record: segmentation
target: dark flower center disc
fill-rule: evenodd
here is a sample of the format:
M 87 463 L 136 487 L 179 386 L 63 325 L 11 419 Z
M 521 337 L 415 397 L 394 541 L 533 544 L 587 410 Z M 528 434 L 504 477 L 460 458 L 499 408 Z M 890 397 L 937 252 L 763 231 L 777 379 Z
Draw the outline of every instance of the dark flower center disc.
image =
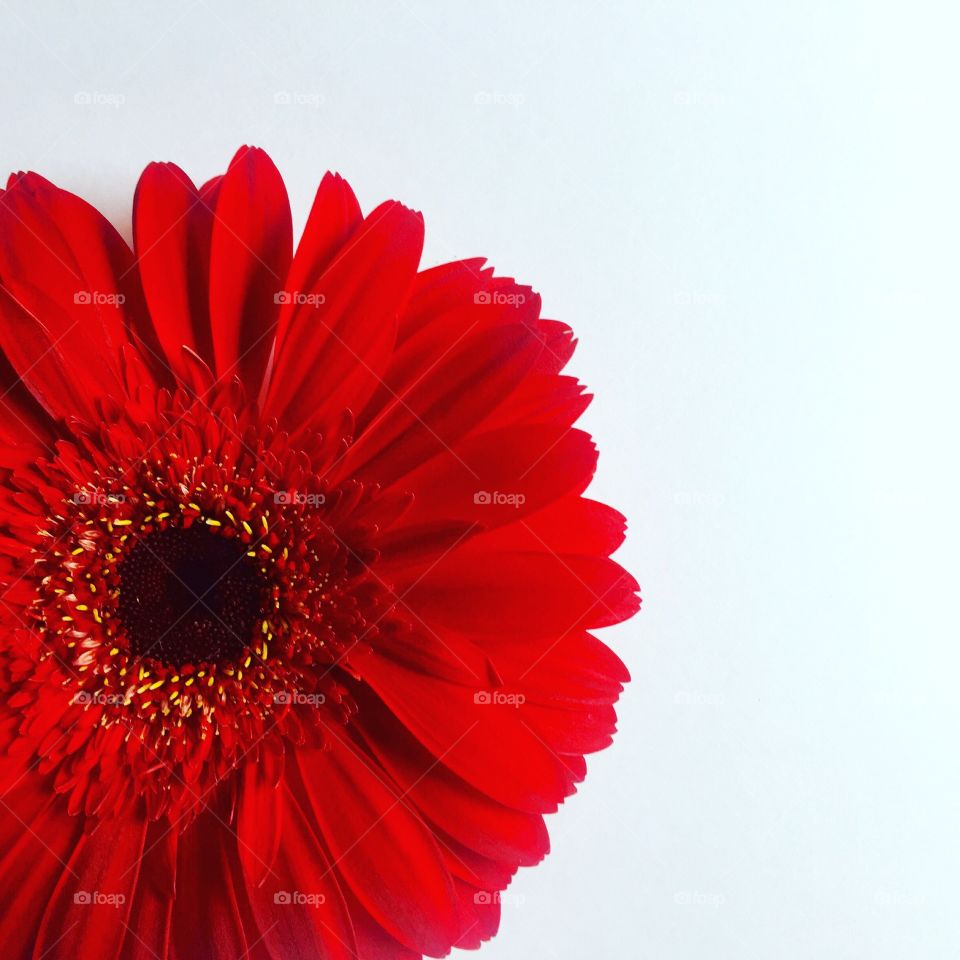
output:
M 194 525 L 189 528 L 170 528 L 150 534 L 138 542 L 118 567 L 120 579 L 119 612 L 133 654 L 177 665 L 206 661 L 216 662 L 238 658 L 252 638 L 255 624 L 262 614 L 266 583 L 254 561 L 246 555 L 247 546 Z

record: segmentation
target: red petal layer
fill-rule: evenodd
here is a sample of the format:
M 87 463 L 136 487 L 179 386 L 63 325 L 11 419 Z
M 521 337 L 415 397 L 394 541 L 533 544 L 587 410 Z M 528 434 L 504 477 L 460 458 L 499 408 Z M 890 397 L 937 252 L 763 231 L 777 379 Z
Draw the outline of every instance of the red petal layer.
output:
M 438 849 L 427 828 L 408 808 L 400 791 L 339 731 L 331 730 L 331 748 L 324 752 L 298 754 L 298 763 L 317 822 L 334 859 L 336 869 L 350 885 L 353 894 L 389 934 L 412 950 L 442 957 L 459 934 L 456 915 L 451 910 L 453 887 Z
M 170 163 L 152 163 L 144 170 L 135 192 L 133 221 L 135 249 L 147 307 L 168 364 L 185 382 L 191 380 L 182 348 L 187 346 L 209 365 L 214 365 L 208 296 L 214 192 L 201 192 L 180 168 Z
M 530 552 L 487 551 L 479 537 L 475 544 L 468 544 L 442 558 L 404 593 L 404 601 L 424 620 L 433 624 L 444 624 L 464 633 L 482 635 L 525 634 L 527 638 L 557 636 L 573 631 L 611 625 L 632 616 L 639 608 L 638 586 L 634 578 L 615 562 L 603 557 Z
M 265 404 L 265 415 L 278 417 L 294 426 L 313 420 L 320 414 L 337 417 L 344 408 L 359 409 L 378 385 L 394 344 L 397 314 L 414 279 L 423 243 L 423 218 L 394 201 L 379 206 L 350 234 L 349 239 L 328 265 L 320 270 L 304 289 L 285 290 L 284 327 Z M 352 222 L 350 204 L 342 198 L 333 204 L 344 219 L 334 230 L 342 236 Z M 302 268 L 304 277 L 312 272 Z
M 237 152 L 219 185 L 210 247 L 210 319 L 217 376 L 224 378 L 239 375 L 253 396 L 257 395 L 270 353 L 281 294 L 292 257 L 292 226 L 288 198 L 279 172 L 264 152 L 258 148 L 244 147 Z

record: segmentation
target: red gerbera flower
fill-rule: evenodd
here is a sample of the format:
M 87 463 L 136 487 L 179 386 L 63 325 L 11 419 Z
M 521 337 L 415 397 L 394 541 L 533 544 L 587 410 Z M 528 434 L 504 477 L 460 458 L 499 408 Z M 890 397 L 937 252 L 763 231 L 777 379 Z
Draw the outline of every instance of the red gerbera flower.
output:
M 636 582 L 608 557 L 623 539 L 622 515 L 581 496 L 596 468 L 591 437 L 571 426 L 589 402 L 578 381 L 561 373 L 574 348 L 569 327 L 539 317 L 539 296 L 471 259 L 417 272 L 424 230 L 420 215 L 389 201 L 365 217 L 340 176 L 324 176 L 295 256 L 285 185 L 263 151 L 244 148 L 223 175 L 198 188 L 173 164 L 149 165 L 135 193 L 133 253 L 99 212 L 34 173 L 14 175 L 0 198 L 0 573 L 4 627 L 0 644 L 0 936 L 5 956 L 281 960 L 311 957 L 401 960 L 479 945 L 498 928 L 499 896 L 519 866 L 536 864 L 549 848 L 543 821 L 585 776 L 584 755 L 610 743 L 625 668 L 588 630 L 622 620 L 637 610 Z

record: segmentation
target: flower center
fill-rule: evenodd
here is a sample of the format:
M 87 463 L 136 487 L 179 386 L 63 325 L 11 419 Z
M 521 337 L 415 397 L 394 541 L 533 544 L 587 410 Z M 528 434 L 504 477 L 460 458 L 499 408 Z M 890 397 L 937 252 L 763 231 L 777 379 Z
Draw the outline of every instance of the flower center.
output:
M 247 555 L 245 545 L 195 524 L 187 528 L 174 527 L 152 532 L 137 543 L 119 565 L 118 613 L 135 656 L 148 657 L 173 665 L 238 659 L 252 639 L 255 624 L 262 614 L 267 584 L 256 563 Z
M 331 722 L 349 724 L 360 709 L 351 685 L 361 682 L 357 663 L 382 637 L 405 638 L 411 628 L 396 609 L 396 595 L 369 569 L 378 558 L 377 535 L 394 524 L 409 505 L 408 497 L 353 479 L 331 486 L 315 468 L 309 452 L 290 445 L 289 436 L 270 427 L 258 432 L 243 401 L 231 391 L 216 408 L 240 412 L 215 416 L 205 403 L 177 394 L 158 427 L 118 420 L 78 449 L 65 443 L 45 466 L 50 476 L 43 511 L 51 511 L 50 489 L 64 492 L 49 516 L 38 514 L 27 579 L 4 597 L 22 607 L 23 647 L 35 653 L 42 682 L 24 674 L 24 705 L 46 697 L 36 708 L 70 735 L 51 736 L 42 760 L 52 769 L 59 763 L 57 790 L 74 790 L 72 802 L 108 816 L 136 805 L 154 820 L 165 814 L 174 822 L 204 806 L 203 800 L 246 756 L 280 755 L 286 742 L 324 746 Z M 321 455 L 331 457 L 339 442 Z M 5 726 L 0 721 L 0 754 Z

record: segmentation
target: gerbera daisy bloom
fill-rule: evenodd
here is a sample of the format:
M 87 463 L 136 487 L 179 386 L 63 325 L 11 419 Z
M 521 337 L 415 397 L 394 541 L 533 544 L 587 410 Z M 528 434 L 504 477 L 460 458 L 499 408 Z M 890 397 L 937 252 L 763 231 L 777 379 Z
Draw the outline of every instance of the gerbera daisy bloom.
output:
M 589 401 L 578 381 L 561 373 L 575 346 L 568 326 L 541 318 L 539 296 L 472 259 L 418 271 L 424 230 L 420 215 L 391 200 L 364 217 L 349 186 L 337 174 L 324 176 L 295 254 L 287 192 L 265 153 L 244 147 L 224 174 L 198 188 L 173 164 L 150 164 L 135 191 L 132 250 L 96 209 L 33 173 L 14 175 L 0 196 L 0 574 L 3 624 L 0 646 L 0 943 L 10 959 L 89 956 L 146 960 L 283 960 L 314 957 L 402 960 L 478 946 L 498 929 L 499 897 L 519 867 L 537 863 L 549 849 L 544 820 L 585 775 L 584 755 L 609 744 L 626 669 L 589 631 L 622 620 L 638 609 L 637 582 L 609 557 L 624 537 L 622 515 L 582 496 L 596 467 L 591 437 L 572 426 Z

